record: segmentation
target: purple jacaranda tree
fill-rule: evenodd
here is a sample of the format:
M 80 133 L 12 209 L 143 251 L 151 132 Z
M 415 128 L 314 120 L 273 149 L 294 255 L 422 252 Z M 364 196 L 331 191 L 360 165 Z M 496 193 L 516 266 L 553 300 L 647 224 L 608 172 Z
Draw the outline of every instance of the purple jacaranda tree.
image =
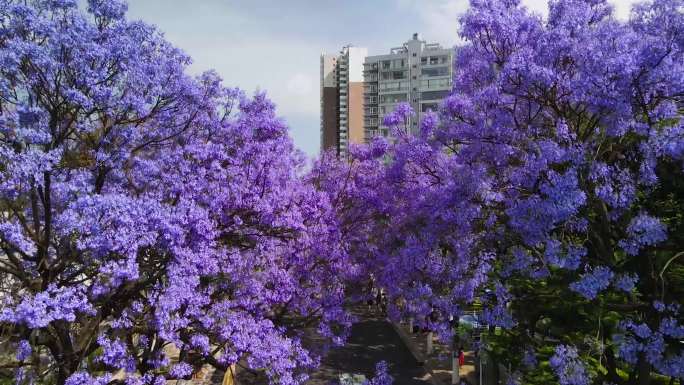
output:
M 418 136 L 407 135 L 405 124 L 414 112 L 404 103 L 383 120 L 393 131 L 393 141 L 378 139 L 366 147 L 352 148 L 349 161 L 336 162 L 325 155 L 313 170 L 315 185 L 327 192 L 338 213 L 348 253 L 362 269 L 362 275 L 388 292 L 390 317 L 412 316 L 418 324 L 448 334 L 448 315 L 458 315 L 464 306 L 475 303 L 483 306 L 482 318 L 490 327 L 484 346 L 493 358 L 511 368 L 524 383 L 599 384 L 647 384 L 660 375 L 672 383 L 684 377 L 684 314 L 680 308 L 684 292 L 684 222 L 684 188 L 682 184 L 684 153 L 684 1 L 658 0 L 635 5 L 628 22 L 617 21 L 608 2 L 601 0 L 551 0 L 548 18 L 530 12 L 516 0 L 472 0 L 470 10 L 461 18 L 461 36 L 466 43 L 456 52 L 454 88 L 437 113 L 425 115 Z
M 491 252 L 478 248 L 477 241 L 484 232 L 478 232 L 476 224 L 485 220 L 479 211 L 480 199 L 487 199 L 487 181 L 479 171 L 464 168 L 461 177 L 473 184 L 456 183 L 451 178 L 454 165 L 451 157 L 438 146 L 433 146 L 424 140 L 407 134 L 406 123 L 412 112 L 408 105 L 401 105 L 393 115 L 387 117 L 386 124 L 393 129 L 395 139 L 390 143 L 381 137 L 366 146 L 351 146 L 349 158 L 338 162 L 332 154 L 324 154 L 312 171 L 312 184 L 329 194 L 329 199 L 337 211 L 346 251 L 358 269 L 356 279 L 365 279 L 367 283 L 356 288 L 367 288 L 370 284 L 386 292 L 388 316 L 395 321 L 412 318 L 414 324 L 435 331 L 447 342 L 453 335 L 452 324 L 467 306 L 475 300 L 478 291 L 486 281 L 493 260 Z
M 233 363 L 264 374 L 272 383 L 297 384 L 306 379 L 305 370 L 316 365 L 316 357 L 305 349 L 296 335 L 302 326 L 312 327 L 334 342 L 341 342 L 352 319 L 344 309 L 344 283 L 357 273 L 342 246 L 337 216 L 326 194 L 301 181 L 303 158 L 293 147 L 283 122 L 275 115 L 274 105 L 261 93 L 249 98 L 238 90 L 225 88 L 216 74 L 210 72 L 194 78 L 184 73 L 191 60 L 167 42 L 153 26 L 125 20 L 126 3 L 116 0 L 89 0 L 86 13 L 72 0 L 37 0 L 29 1 L 0 1 L 0 282 L 0 329 L 2 352 L 0 375 L 18 384 L 164 384 L 166 379 L 186 379 L 205 364 L 226 371 Z
M 656 0 L 635 5 L 627 23 L 614 18 L 611 6 L 604 0 L 551 0 L 546 19 L 529 11 L 516 0 L 472 0 L 470 9 L 461 19 L 461 36 L 465 42 L 456 55 L 453 92 L 443 103 L 438 116 L 429 116 L 412 145 L 398 148 L 388 167 L 394 169 L 410 158 L 429 182 L 405 199 L 417 203 L 424 197 L 436 207 L 426 235 L 444 218 L 451 226 L 458 243 L 473 242 L 463 249 L 472 261 L 485 252 L 491 261 L 487 291 L 478 295 L 485 321 L 492 327 L 487 346 L 491 353 L 523 375 L 523 383 L 549 383 L 549 372 L 562 384 L 611 383 L 647 384 L 658 374 L 673 382 L 684 377 L 684 315 L 679 307 L 684 295 L 683 163 L 684 159 L 684 2 L 680 0 Z M 433 185 L 453 187 L 443 196 L 432 196 Z M 389 124 L 400 124 L 402 110 L 385 119 Z M 452 219 L 448 208 L 461 206 Z M 549 360 L 551 365 L 529 364 Z

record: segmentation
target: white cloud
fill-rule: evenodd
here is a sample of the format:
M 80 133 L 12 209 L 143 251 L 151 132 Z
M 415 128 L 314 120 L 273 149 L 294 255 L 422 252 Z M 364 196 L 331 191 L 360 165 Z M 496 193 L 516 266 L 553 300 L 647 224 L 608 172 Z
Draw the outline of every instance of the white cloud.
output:
M 312 41 L 283 36 L 260 28 L 253 14 L 231 2 L 220 1 L 192 2 L 170 0 L 174 4 L 169 7 L 161 7 L 155 2 L 136 2 L 132 5 L 133 17 L 138 17 L 159 25 L 169 40 L 186 51 L 193 59 L 192 72 L 197 73 L 214 68 L 224 80 L 224 84 L 232 87 L 237 86 L 249 93 L 262 89 L 277 104 L 277 114 L 301 123 L 307 119 L 317 127 L 319 119 L 319 93 L 318 89 L 319 55 L 322 48 Z M 318 142 L 318 132 L 309 134 Z M 309 138 L 294 138 L 304 144 Z
M 313 84 L 314 82 L 312 75 L 299 72 L 290 77 L 287 84 L 287 88 L 290 93 L 294 95 L 310 95 L 313 90 Z
M 319 93 L 318 89 L 319 55 L 320 49 L 308 43 L 291 39 L 275 39 L 270 36 L 252 36 L 248 39 L 228 40 L 223 35 L 205 36 L 185 36 L 168 33 L 168 38 L 188 51 L 194 62 L 192 68 L 195 73 L 214 68 L 222 77 L 226 86 L 237 86 L 250 93 L 256 90 L 265 90 L 270 98 L 277 104 L 279 114 L 287 117 L 289 114 L 309 115 L 314 122 L 318 122 L 319 112 Z
M 458 19 L 469 7 L 469 0 L 396 0 L 399 7 L 415 13 L 419 17 L 422 29 L 422 38 L 432 42 L 438 42 L 446 46 L 452 46 L 461 40 L 458 35 L 459 30 Z
M 626 20 L 628 19 L 632 4 L 638 1 L 636 0 L 608 0 L 613 5 L 617 19 Z M 540 13 L 545 16 L 548 14 L 548 0 L 522 0 L 522 3 L 532 10 Z
M 395 0 L 399 8 L 411 10 L 417 14 L 421 22 L 424 34 L 424 38 L 431 41 L 436 41 L 448 46 L 450 46 L 460 41 L 458 34 L 458 19 L 469 7 L 469 0 Z M 608 0 L 614 6 L 616 16 L 622 20 L 628 19 L 632 4 L 638 0 Z M 548 0 L 522 0 L 523 4 L 533 11 L 541 14 L 545 16 L 548 14 Z

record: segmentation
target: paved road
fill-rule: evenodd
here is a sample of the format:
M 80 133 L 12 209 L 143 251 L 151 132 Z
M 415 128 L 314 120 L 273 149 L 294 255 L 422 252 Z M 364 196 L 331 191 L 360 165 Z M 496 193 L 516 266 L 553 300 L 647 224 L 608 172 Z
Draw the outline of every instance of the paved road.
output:
M 327 385 L 333 382 L 337 382 L 341 373 L 360 373 L 370 378 L 374 375 L 375 365 L 378 361 L 385 360 L 389 365 L 390 373 L 394 378 L 394 385 L 429 385 L 426 372 L 417 362 L 390 324 L 383 319 L 363 314 L 356 314 L 362 319 L 353 326 L 350 338 L 345 346 L 332 348 L 322 360 L 320 369 L 311 375 L 308 385 Z

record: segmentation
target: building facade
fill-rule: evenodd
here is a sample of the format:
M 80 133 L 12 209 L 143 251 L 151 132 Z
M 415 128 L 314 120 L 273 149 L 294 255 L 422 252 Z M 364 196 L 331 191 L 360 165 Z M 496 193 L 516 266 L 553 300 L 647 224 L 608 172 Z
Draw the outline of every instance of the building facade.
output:
M 383 55 L 368 56 L 366 48 L 346 46 L 336 55 L 321 55 L 320 70 L 321 124 L 321 150 L 334 149 L 338 156 L 346 156 L 350 143 L 363 143 L 378 135 L 390 136 L 389 129 L 382 124 L 382 117 L 393 110 L 399 102 L 409 102 L 417 115 L 408 122 L 408 130 L 416 134 L 419 130 L 419 123 L 424 113 L 430 110 L 436 110 L 441 100 L 450 93 L 452 85 L 452 72 L 453 50 L 444 48 L 439 45 L 421 40 L 418 34 L 414 34 L 411 40 Z
M 452 73 L 453 49 L 446 49 L 435 43 L 428 43 L 420 38 L 416 32 L 412 38 L 401 46 L 391 49 L 389 54 L 366 57 L 364 64 L 364 78 L 365 82 L 364 103 L 364 129 L 366 141 L 375 136 L 389 136 L 389 129 L 382 124 L 382 117 L 393 110 L 399 102 L 409 102 L 417 115 L 407 123 L 409 131 L 415 134 L 419 131 L 419 124 L 423 114 L 430 110 L 436 111 L 438 104 L 450 93 L 452 86 Z
M 332 55 L 321 54 L 320 70 L 321 126 L 321 150 L 334 149 L 338 156 L 346 156 L 350 143 L 363 143 L 365 137 L 364 124 L 364 91 L 363 64 L 367 54 L 367 48 L 346 46 L 338 54 Z

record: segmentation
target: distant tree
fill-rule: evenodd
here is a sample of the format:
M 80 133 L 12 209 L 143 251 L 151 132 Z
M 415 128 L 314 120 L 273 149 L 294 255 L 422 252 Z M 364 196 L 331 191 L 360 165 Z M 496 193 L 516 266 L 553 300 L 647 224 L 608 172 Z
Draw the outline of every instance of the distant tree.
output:
M 0 376 L 19 384 L 163 384 L 166 379 L 187 378 L 205 363 L 224 370 L 235 363 L 265 374 L 273 383 L 296 384 L 306 379 L 304 370 L 316 365 L 316 357 L 303 348 L 295 333 L 309 324 L 337 343 L 343 338 L 352 318 L 344 310 L 344 281 L 355 273 L 341 247 L 337 220 L 326 195 L 301 182 L 303 157 L 294 149 L 283 122 L 275 116 L 274 107 L 261 93 L 250 99 L 237 90 L 224 88 L 213 72 L 193 79 L 184 73 L 191 59 L 165 41 L 158 31 L 144 23 L 125 20 L 126 4 L 117 0 L 89 0 L 86 13 L 78 9 L 76 0 L 1 0 L 0 5 L 0 281 Z

